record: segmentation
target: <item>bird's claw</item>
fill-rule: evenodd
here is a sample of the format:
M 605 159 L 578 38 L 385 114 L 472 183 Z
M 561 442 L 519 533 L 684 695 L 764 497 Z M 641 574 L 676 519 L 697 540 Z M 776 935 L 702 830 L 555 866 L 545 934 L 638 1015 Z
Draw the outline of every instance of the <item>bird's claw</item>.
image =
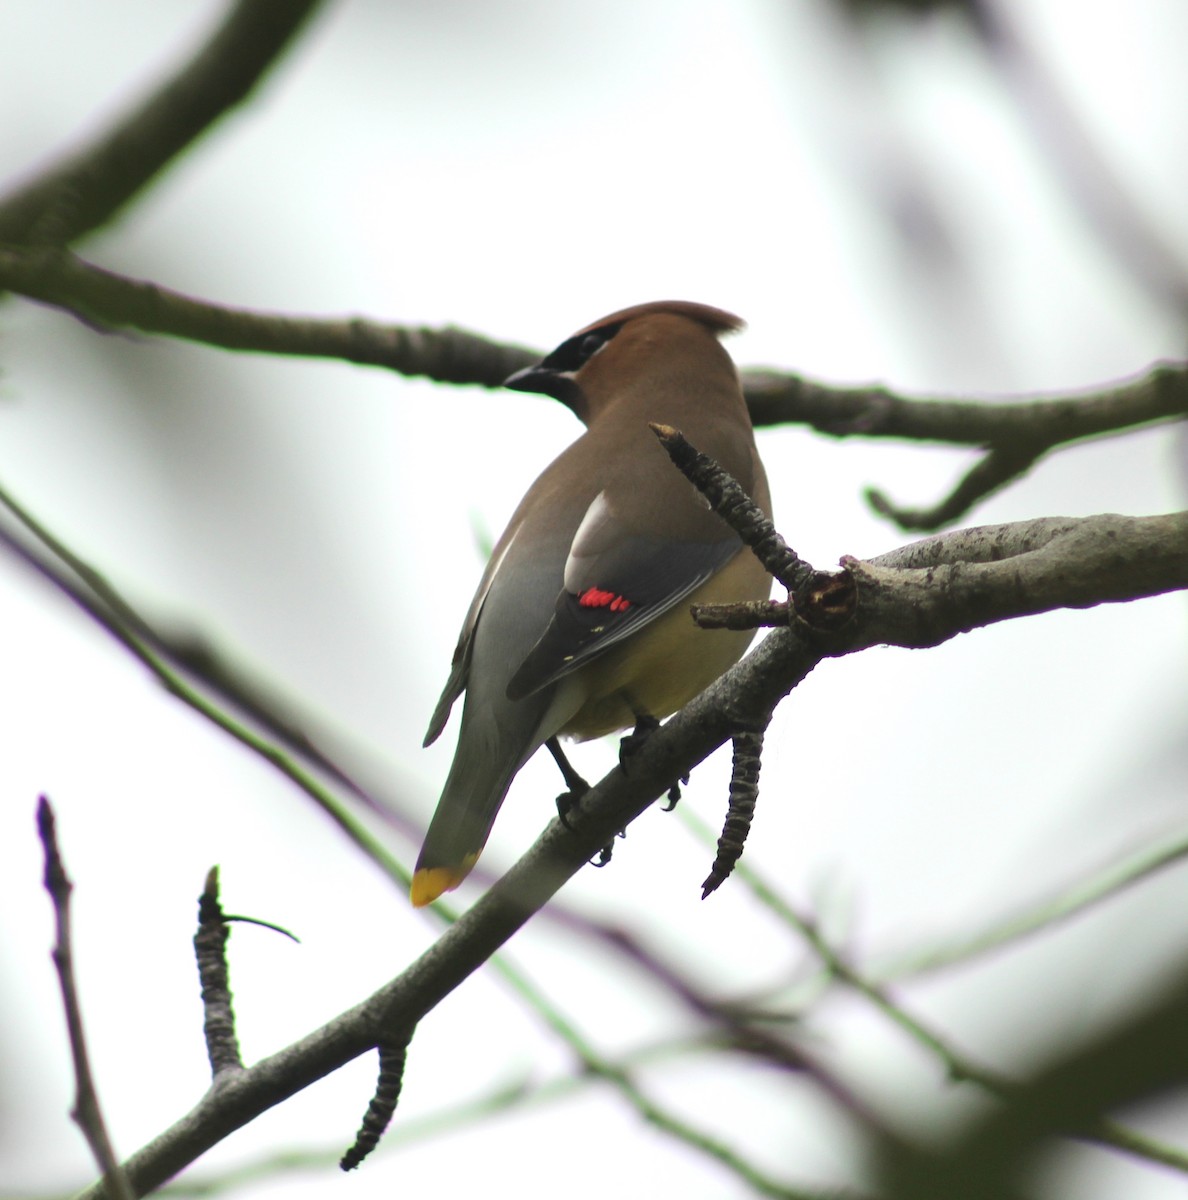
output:
M 670 812 L 674 809 L 681 798 L 681 785 L 688 785 L 690 775 L 686 774 L 679 777 L 678 781 L 673 783 L 667 794 L 668 803 L 662 807 L 662 811 L 666 812 Z
M 598 853 L 597 857 L 589 860 L 589 865 L 599 869 L 608 865 L 611 861 L 613 855 L 614 843 L 613 839 L 602 847 Z M 626 830 L 623 829 L 617 835 L 618 838 L 626 838 Z

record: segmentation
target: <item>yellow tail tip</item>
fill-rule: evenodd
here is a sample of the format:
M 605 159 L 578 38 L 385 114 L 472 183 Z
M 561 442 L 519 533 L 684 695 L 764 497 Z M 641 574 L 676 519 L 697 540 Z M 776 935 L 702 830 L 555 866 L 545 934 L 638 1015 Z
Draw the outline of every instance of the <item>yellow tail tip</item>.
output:
M 423 907 L 436 901 L 441 895 L 458 887 L 469 873 L 477 859 L 478 854 L 467 856 L 461 866 L 424 868 L 415 871 L 410 889 L 410 899 L 414 907 Z

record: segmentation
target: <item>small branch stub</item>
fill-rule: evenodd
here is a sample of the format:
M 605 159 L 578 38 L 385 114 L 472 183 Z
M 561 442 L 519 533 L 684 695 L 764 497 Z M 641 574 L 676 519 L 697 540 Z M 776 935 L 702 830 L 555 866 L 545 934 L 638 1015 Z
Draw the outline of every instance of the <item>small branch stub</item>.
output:
M 732 476 L 711 458 L 696 450 L 678 430 L 668 425 L 649 423 L 652 430 L 675 465 L 702 494 L 715 512 L 727 523 L 754 552 L 768 571 L 790 591 L 795 591 L 812 568 L 797 556 L 775 529 L 773 524 Z
M 796 616 L 814 629 L 829 632 L 839 629 L 853 617 L 857 604 L 857 590 L 846 572 L 831 573 L 819 572 L 798 556 L 737 481 L 710 457 L 696 450 L 679 431 L 668 425 L 649 423 L 651 428 L 675 465 L 701 493 L 712 508 L 752 550 L 767 569 L 788 591 Z M 702 606 L 694 610 L 694 619 L 704 628 L 740 629 L 788 623 L 786 609 L 775 603 L 759 605 L 732 605 Z
M 728 810 L 717 846 L 717 852 L 709 875 L 702 885 L 702 899 L 706 898 L 728 878 L 742 854 L 744 844 L 750 829 L 758 794 L 758 783 L 766 723 L 763 727 L 739 732 L 733 738 L 733 761 Z
M 219 898 L 219 871 L 216 865 L 208 873 L 204 889 L 199 899 L 199 925 L 193 941 L 201 984 L 201 995 L 204 1011 L 204 1032 L 212 1075 L 216 1081 L 223 1073 L 241 1071 L 243 1066 L 237 1039 L 226 952 L 229 929 Z
M 379 1143 L 395 1112 L 402 1086 L 410 1036 L 396 1043 L 386 1042 L 379 1045 L 379 1076 L 375 1093 L 369 1105 L 354 1143 L 343 1156 L 339 1165 L 344 1172 L 357 1168 Z
M 744 601 L 726 604 L 690 605 L 690 612 L 697 626 L 706 629 L 742 630 L 788 626 L 791 611 L 787 602 L 767 600 L 758 602 Z

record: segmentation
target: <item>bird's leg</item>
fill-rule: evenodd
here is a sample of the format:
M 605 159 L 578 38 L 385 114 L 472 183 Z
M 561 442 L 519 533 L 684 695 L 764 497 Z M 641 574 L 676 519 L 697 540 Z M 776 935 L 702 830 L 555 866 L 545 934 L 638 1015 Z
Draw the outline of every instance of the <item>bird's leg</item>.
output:
M 572 831 L 572 827 L 569 822 L 569 815 L 575 808 L 579 807 L 583 796 L 589 789 L 589 784 L 574 769 L 563 752 L 556 736 L 547 740 L 545 744 L 558 766 L 569 790 L 556 798 L 558 816 L 563 826 Z M 610 863 L 613 852 L 613 841 L 603 846 L 595 860 L 591 860 L 591 865 L 601 868 Z M 625 836 L 625 830 L 618 835 Z
M 621 739 L 619 757 L 621 766 L 626 772 L 628 759 L 636 753 L 647 739 L 661 723 L 651 714 L 636 712 L 636 724 L 632 733 Z M 681 785 L 688 783 L 689 777 L 686 773 L 673 783 L 667 793 L 668 804 L 664 806 L 663 811 L 672 811 L 681 798 Z
M 636 723 L 632 732 L 621 739 L 620 744 L 619 758 L 620 766 L 626 771 L 628 761 L 642 746 L 647 739 L 660 725 L 659 720 L 647 713 L 636 712 Z
M 546 740 L 545 744 L 558 766 L 568 790 L 557 797 L 556 802 L 559 820 L 568 829 L 572 829 L 569 823 L 569 814 L 580 805 L 582 797 L 589 789 L 589 784 L 576 771 L 569 762 L 560 745 L 558 738 L 554 736 Z

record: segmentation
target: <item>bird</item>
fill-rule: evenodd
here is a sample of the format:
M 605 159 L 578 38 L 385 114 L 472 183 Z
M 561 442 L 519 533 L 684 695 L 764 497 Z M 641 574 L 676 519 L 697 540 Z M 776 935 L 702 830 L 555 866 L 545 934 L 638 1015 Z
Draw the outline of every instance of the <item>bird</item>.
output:
M 568 406 L 587 428 L 533 482 L 495 546 L 463 624 L 447 682 L 431 719 L 424 746 L 439 738 L 455 702 L 465 693 L 457 750 L 419 855 L 410 890 L 412 904 L 424 907 L 461 883 L 480 855 L 513 779 L 530 757 L 545 743 L 559 755 L 558 736 L 586 740 L 629 728 L 647 729 L 679 709 L 741 658 L 754 631 L 702 631 L 691 621 L 689 604 L 767 599 L 772 580 L 758 560 L 671 463 L 649 425 L 667 423 L 731 473 L 770 517 L 770 495 L 737 372 L 719 337 L 743 328 L 741 319 L 723 310 L 690 301 L 657 301 L 622 309 L 579 330 L 537 364 L 518 371 L 504 382 L 508 389 L 545 394 Z

